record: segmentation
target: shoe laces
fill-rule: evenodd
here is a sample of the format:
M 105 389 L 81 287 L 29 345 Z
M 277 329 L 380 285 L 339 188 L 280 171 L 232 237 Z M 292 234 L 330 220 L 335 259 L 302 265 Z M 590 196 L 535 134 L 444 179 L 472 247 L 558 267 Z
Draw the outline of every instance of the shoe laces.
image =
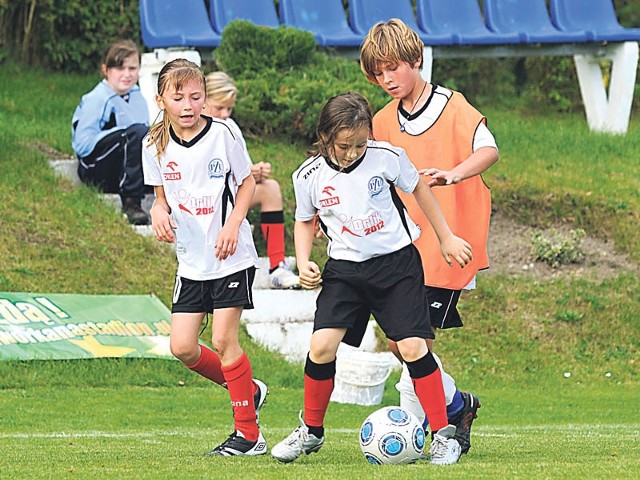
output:
M 446 456 L 448 449 L 448 441 L 450 440 L 442 436 L 434 433 L 433 440 L 430 451 L 432 458 L 442 458 Z

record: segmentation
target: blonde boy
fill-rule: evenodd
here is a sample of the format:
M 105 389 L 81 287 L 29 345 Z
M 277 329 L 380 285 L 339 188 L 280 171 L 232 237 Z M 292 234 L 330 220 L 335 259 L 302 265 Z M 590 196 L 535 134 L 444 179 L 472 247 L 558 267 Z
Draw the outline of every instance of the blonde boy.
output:
M 360 55 L 361 69 L 369 81 L 378 85 L 394 99 L 376 114 L 373 121 L 374 138 L 404 148 L 412 162 L 421 173 L 429 178 L 429 183 L 452 230 L 471 244 L 474 252 L 473 260 L 462 269 L 459 265 L 451 267 L 440 259 L 438 243 L 423 214 L 410 196 L 400 194 L 413 220 L 423 228 L 423 233 L 415 243 L 422 256 L 432 328 L 450 328 L 463 326 L 456 308 L 461 290 L 474 288 L 476 272 L 489 267 L 487 244 L 491 206 L 490 191 L 479 175 L 498 160 L 498 150 L 493 136 L 486 126 L 486 118 L 465 100 L 462 94 L 438 85 L 428 83 L 421 75 L 424 45 L 416 33 L 398 19 L 392 19 L 386 23 L 380 22 L 372 27 L 361 46 Z M 442 370 L 448 409 L 449 421 L 457 426 L 456 438 L 465 454 L 469 449 L 471 425 L 480 405 L 476 396 L 456 389 L 454 380 Z M 397 387 L 401 394 L 401 404 L 424 418 L 405 369 Z

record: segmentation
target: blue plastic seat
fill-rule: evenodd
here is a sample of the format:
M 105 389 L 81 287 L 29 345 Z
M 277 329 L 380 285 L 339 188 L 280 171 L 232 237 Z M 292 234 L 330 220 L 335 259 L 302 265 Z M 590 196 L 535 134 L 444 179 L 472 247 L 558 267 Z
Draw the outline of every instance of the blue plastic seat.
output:
M 477 0 L 416 0 L 418 25 L 426 32 L 433 34 L 453 34 L 455 44 L 464 45 L 489 45 L 512 44 L 520 43 L 520 37 L 514 33 L 498 33 L 490 31 L 486 26 Z
M 410 0 L 395 0 L 391 2 L 388 0 L 349 0 L 349 14 L 351 26 L 356 33 L 366 35 L 371 27 L 381 20 L 385 22 L 393 18 L 397 18 L 403 21 L 407 26 L 415 31 L 426 45 L 450 45 L 454 44 L 454 39 L 452 34 L 430 34 L 423 31 L 417 23 Z
M 517 33 L 523 43 L 563 43 L 584 42 L 588 40 L 586 32 L 577 30 L 568 32 L 557 29 L 551 22 L 545 0 L 484 0 L 484 9 L 486 23 L 490 30 L 499 33 Z
M 219 45 L 221 38 L 212 28 L 208 19 L 208 14 L 204 0 L 139 0 L 139 9 L 142 39 L 144 45 L 150 48 L 189 47 L 215 47 Z
M 209 14 L 211 23 L 213 27 L 218 33 L 222 33 L 227 24 L 236 19 L 246 20 L 256 25 L 277 28 L 280 24 L 275 5 L 273 0 L 210 0 L 210 9 Z
M 550 0 L 550 8 L 552 21 L 560 30 L 565 31 L 586 30 L 589 40 L 601 42 L 606 41 L 618 42 L 627 41 L 640 41 L 640 28 L 625 28 L 621 26 L 617 18 L 612 0 Z
M 359 47 L 365 35 L 355 33 L 350 27 L 347 21 L 346 14 L 342 5 L 342 0 L 279 0 L 279 7 L 280 20 L 285 25 L 308 31 L 315 34 L 316 41 L 319 45 L 327 47 Z

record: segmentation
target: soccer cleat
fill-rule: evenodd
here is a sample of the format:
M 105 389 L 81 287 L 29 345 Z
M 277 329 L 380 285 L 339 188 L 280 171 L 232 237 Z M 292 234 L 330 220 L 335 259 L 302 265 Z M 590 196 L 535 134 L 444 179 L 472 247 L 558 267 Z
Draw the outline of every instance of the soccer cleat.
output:
M 236 430 L 229 436 L 227 440 L 217 447 L 210 451 L 205 453 L 205 456 L 232 456 L 245 455 L 252 456 L 261 455 L 267 453 L 267 444 L 261 432 L 260 431 L 258 439 L 254 442 L 248 441 L 241 432 Z
M 266 402 L 266 398 L 269 392 L 267 387 L 265 383 L 257 379 L 253 379 L 253 381 L 256 385 L 258 387 L 256 392 L 254 394 L 254 403 L 256 414 L 256 422 L 259 422 L 259 413 L 260 409 Z
M 300 426 L 293 431 L 289 436 L 279 443 L 274 446 L 271 451 L 271 455 L 278 460 L 284 463 L 288 463 L 293 461 L 303 454 L 308 455 L 319 450 L 322 446 L 324 442 L 324 436 L 319 438 L 310 433 L 302 418 L 302 411 L 299 415 Z
M 449 423 L 456 426 L 456 432 L 454 437 L 460 445 L 462 454 L 466 454 L 469 450 L 471 445 L 470 436 L 471 427 L 474 419 L 477 418 L 477 411 L 481 406 L 477 397 L 469 392 L 461 391 L 464 404 L 462 410 L 454 415 L 449 419 Z
M 141 207 L 141 201 L 139 198 L 129 197 L 124 197 L 122 200 L 122 209 L 128 220 L 132 225 L 149 225 L 149 219 L 147 215 Z
M 298 276 L 294 274 L 284 262 L 280 262 L 277 268 L 269 274 L 269 285 L 271 289 L 296 289 L 301 288 Z
M 436 465 L 447 465 L 457 463 L 461 455 L 461 450 L 460 445 L 454 437 L 456 430 L 456 426 L 450 424 L 434 433 L 432 442 L 430 448 L 430 452 L 431 458 L 430 463 Z

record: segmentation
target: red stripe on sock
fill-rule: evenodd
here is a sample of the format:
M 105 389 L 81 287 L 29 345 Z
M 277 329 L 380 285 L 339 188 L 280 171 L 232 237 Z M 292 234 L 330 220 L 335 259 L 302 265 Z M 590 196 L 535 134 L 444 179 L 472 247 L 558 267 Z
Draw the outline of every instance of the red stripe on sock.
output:
M 231 400 L 234 417 L 234 421 L 235 429 L 241 432 L 248 441 L 257 441 L 259 434 L 259 430 L 256 421 L 256 416 L 253 398 L 254 388 L 251 365 L 247 356 L 244 352 L 241 357 L 234 363 L 228 366 L 222 366 L 222 371 L 224 375 Z
M 323 426 L 325 416 L 329 403 L 332 392 L 334 388 L 334 378 L 323 380 L 316 380 L 305 374 L 304 379 L 304 420 L 306 425 L 317 427 Z
M 432 373 L 424 377 L 412 379 L 416 394 L 425 413 L 431 427 L 432 432 L 436 432 L 442 428 L 448 425 L 445 396 L 440 368 Z

